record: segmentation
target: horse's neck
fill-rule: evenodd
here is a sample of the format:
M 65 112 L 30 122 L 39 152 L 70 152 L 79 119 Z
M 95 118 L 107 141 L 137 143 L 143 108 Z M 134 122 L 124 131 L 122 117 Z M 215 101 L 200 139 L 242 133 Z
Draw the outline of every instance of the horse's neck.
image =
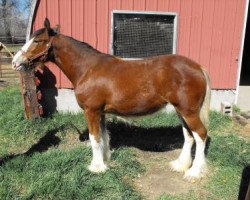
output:
M 98 53 L 93 50 L 85 49 L 77 44 L 71 39 L 67 37 L 62 35 L 58 35 L 54 40 L 53 46 L 54 48 L 53 53 L 54 51 L 54 57 L 56 65 L 60 68 L 72 83 L 75 87 L 80 77 L 82 77 L 92 66 L 97 64 L 98 57 Z

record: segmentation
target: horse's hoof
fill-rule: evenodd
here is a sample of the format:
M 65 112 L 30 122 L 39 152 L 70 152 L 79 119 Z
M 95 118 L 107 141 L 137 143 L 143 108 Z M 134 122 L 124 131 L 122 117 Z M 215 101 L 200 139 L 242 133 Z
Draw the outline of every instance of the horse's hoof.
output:
M 184 172 L 188 170 L 191 164 L 192 163 L 188 164 L 190 163 L 181 163 L 178 158 L 177 160 L 171 161 L 169 164 L 171 171 L 178 172 Z
M 94 173 L 101 173 L 105 172 L 108 168 L 105 164 L 91 164 L 90 166 L 89 164 L 88 170 Z
M 184 179 L 188 180 L 188 181 L 193 183 L 197 181 L 198 181 L 205 176 L 206 168 L 204 167 L 203 169 L 196 167 L 191 167 L 190 169 L 186 171 L 184 175 Z

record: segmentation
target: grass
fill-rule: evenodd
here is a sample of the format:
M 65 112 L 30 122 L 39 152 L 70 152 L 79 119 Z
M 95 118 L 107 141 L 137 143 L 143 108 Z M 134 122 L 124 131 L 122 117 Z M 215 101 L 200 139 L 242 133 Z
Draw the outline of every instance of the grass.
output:
M 24 199 L 139 199 L 142 197 L 133 188 L 130 179 L 138 175 L 142 170 L 139 163 L 135 160 L 135 156 L 131 150 L 125 149 L 119 149 L 114 153 L 113 157 L 116 167 L 111 169 L 105 173 L 101 174 L 94 174 L 89 172 L 86 165 L 90 162 L 91 154 L 90 148 L 79 146 L 67 151 L 54 148 L 49 150 L 45 153 L 34 153 L 31 157 L 21 156 L 6 163 L 0 170 L 0 199 L 13 199 L 17 198 Z
M 167 113 L 161 112 L 148 116 L 140 118 L 135 118 L 131 121 L 134 123 L 139 126 L 141 126 L 145 128 L 158 127 L 175 127 L 181 124 L 179 119 L 176 113 L 174 112 L 168 113 L 168 115 L 165 114 Z
M 125 148 L 120 148 L 116 150 L 112 156 L 112 163 L 113 167 L 105 173 L 100 175 L 92 174 L 86 169 L 91 160 L 91 148 L 87 145 L 83 145 L 79 140 L 79 131 L 86 132 L 86 123 L 82 114 L 55 114 L 51 118 L 28 121 L 24 118 L 19 89 L 15 87 L 10 87 L 0 90 L 0 138 L 1 142 L 0 149 L 0 164 L 1 162 L 1 156 L 4 161 L 0 169 L 0 199 L 141 199 L 141 195 L 133 189 L 131 179 L 143 172 L 143 168 L 137 160 L 133 149 Z M 48 145 L 48 149 L 43 151 L 44 146 L 39 149 L 27 153 L 27 150 L 32 149 L 39 139 L 44 137 L 59 142 L 47 141 L 42 142 L 42 145 Z M 73 138 L 73 143 L 67 144 L 70 138 Z
M 43 118 L 31 121 L 25 120 L 23 112 L 23 107 L 20 94 L 18 87 L 9 87 L 5 89 L 0 91 L 0 137 L 1 141 L 0 150 L 0 158 L 7 154 L 17 153 L 32 146 L 38 139 L 42 137 L 49 132 L 59 132 L 63 130 L 72 129 L 75 134 L 79 128 L 81 130 L 86 129 L 86 123 L 83 117 L 83 114 L 71 115 L 70 113 L 64 114 L 56 114 L 50 118 L 45 119 Z M 72 128 L 73 123 L 77 130 Z
M 250 147 L 248 143 L 234 134 L 230 133 L 230 134 L 226 136 L 220 135 L 215 135 L 213 138 L 209 149 L 208 158 L 213 167 L 213 172 L 214 174 L 208 182 L 206 186 L 205 185 L 206 190 L 210 191 L 210 195 L 211 199 L 220 198 L 221 200 L 226 199 L 224 200 L 231 199 L 237 199 L 239 192 L 242 175 L 244 168 L 248 167 L 250 163 Z
M 106 173 L 97 175 L 91 173 L 86 169 L 91 159 L 91 148 L 85 143 L 78 139 L 88 132 L 86 123 L 82 114 L 55 114 L 49 118 L 30 121 L 24 119 L 20 93 L 18 87 L 8 87 L 0 91 L 0 195 L 0 199 L 142 199 L 142 194 L 135 190 L 133 183 L 134 179 L 143 173 L 145 167 L 140 164 L 137 160 L 137 155 L 133 148 L 127 147 L 118 148 L 112 155 L 112 160 L 110 169 Z M 207 156 L 211 174 L 206 182 L 201 186 L 204 192 L 193 190 L 186 194 L 173 195 L 163 194 L 159 197 L 160 200 L 185 199 L 237 199 L 242 178 L 242 171 L 250 166 L 250 145 L 243 139 L 237 136 L 238 128 L 231 118 L 216 112 L 211 112 L 210 117 L 209 133 L 211 140 Z M 168 126 L 174 127 L 180 125 L 179 119 L 175 113 L 165 114 L 159 113 L 153 117 L 149 117 L 133 120 L 133 123 L 144 128 Z M 42 144 L 38 147 L 33 145 L 38 143 Z M 5 159 L 1 166 L 1 158 Z
M 240 108 L 235 105 L 233 105 L 233 113 L 240 115 L 241 113 L 241 112 Z

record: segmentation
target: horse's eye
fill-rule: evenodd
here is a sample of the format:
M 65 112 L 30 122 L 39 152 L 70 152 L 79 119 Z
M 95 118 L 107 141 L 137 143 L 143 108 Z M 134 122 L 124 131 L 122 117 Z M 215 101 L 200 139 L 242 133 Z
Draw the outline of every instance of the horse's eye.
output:
M 34 40 L 34 44 L 38 44 L 40 42 L 38 40 Z

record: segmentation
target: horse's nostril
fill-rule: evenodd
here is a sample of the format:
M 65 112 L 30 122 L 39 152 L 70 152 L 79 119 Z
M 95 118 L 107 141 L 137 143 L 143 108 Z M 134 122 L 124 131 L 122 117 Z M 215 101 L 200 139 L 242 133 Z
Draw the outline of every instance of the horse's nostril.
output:
M 14 62 L 12 62 L 12 68 L 15 69 L 16 69 L 16 63 Z

